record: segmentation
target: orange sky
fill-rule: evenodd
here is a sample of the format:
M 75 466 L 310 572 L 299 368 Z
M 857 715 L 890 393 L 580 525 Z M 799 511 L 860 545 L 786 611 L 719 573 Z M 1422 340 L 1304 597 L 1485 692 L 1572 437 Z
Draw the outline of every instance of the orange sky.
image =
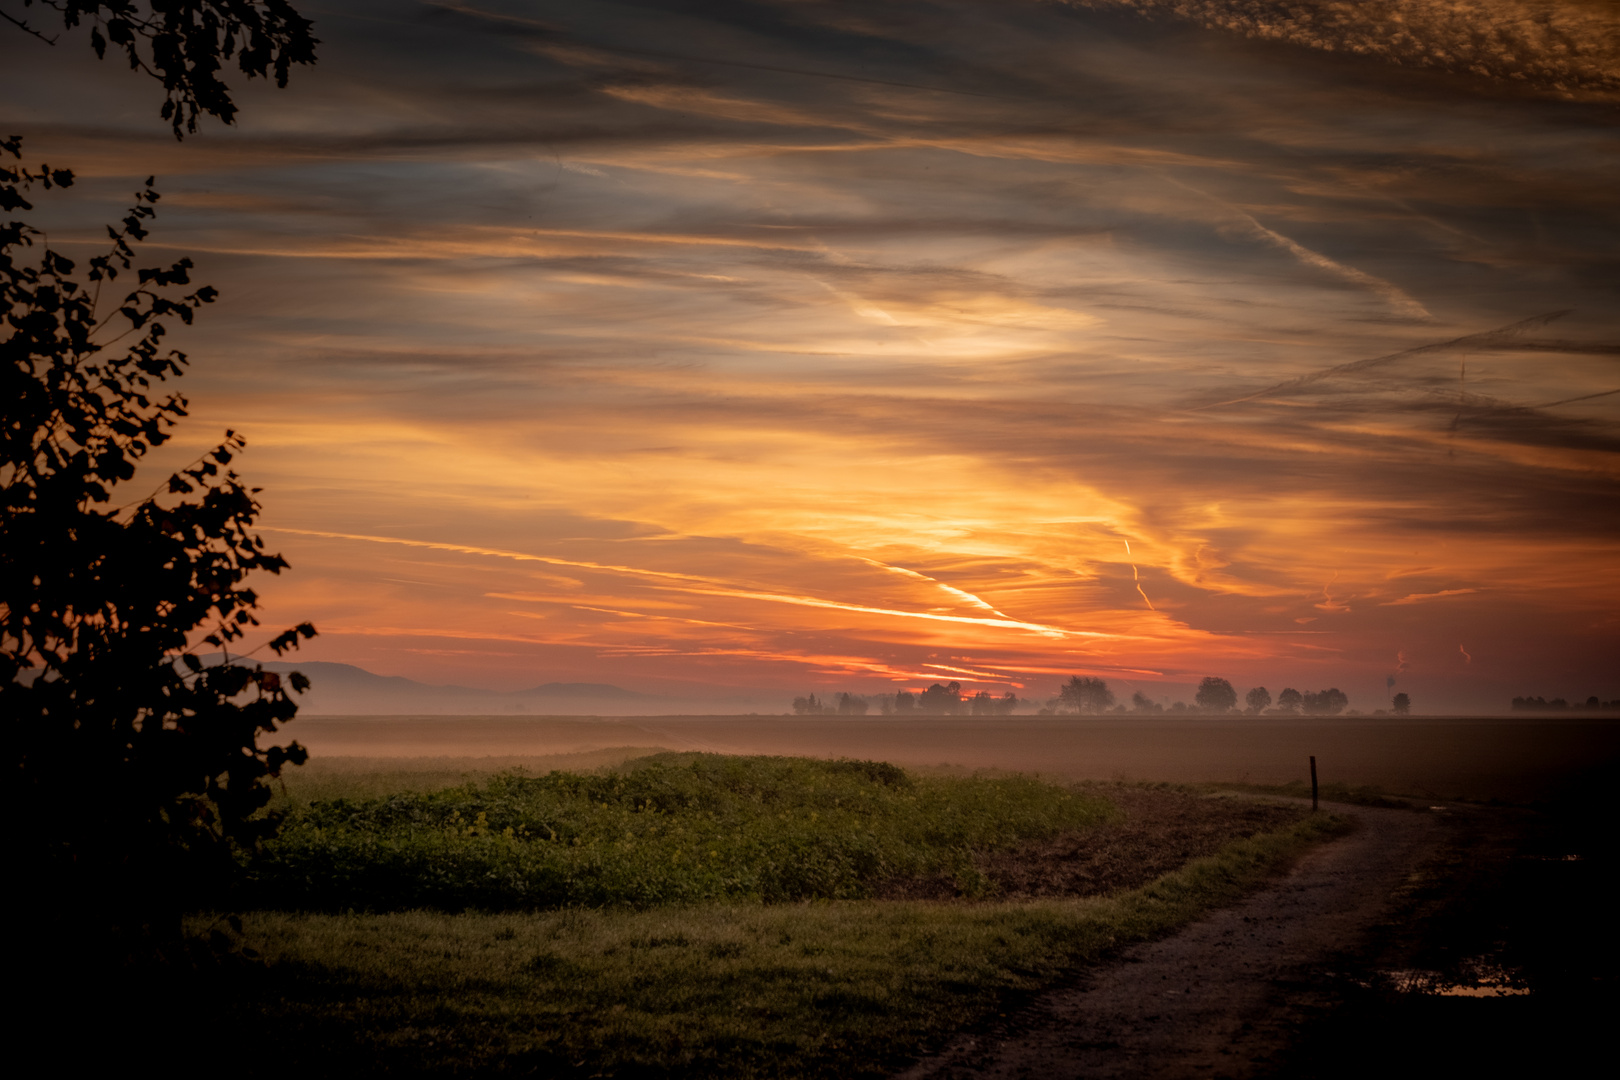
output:
M 265 488 L 265 534 L 294 570 L 264 587 L 267 626 L 309 618 L 322 630 L 305 655 L 418 679 L 499 688 L 585 680 L 671 694 L 878 692 L 942 681 L 1041 699 L 1073 672 L 1174 701 L 1207 673 L 1247 686 L 1343 687 L 1366 710 L 1385 704 L 1388 675 L 1424 708 L 1502 709 L 1513 694 L 1619 697 L 1620 201 L 1615 195 L 1617 67 L 1599 46 L 1553 54 L 1523 1 L 1472 5 L 1521 67 L 1458 75 L 1446 5 L 1415 4 L 1413 54 L 1351 58 L 1300 37 L 1276 4 L 1199 4 L 1204 26 L 1136 16 L 1127 4 L 718 4 L 705 16 L 664 4 L 334 5 L 311 10 L 324 48 L 288 91 L 247 90 L 241 126 L 173 143 L 116 65 L 7 47 L 8 119 L 35 153 L 82 172 L 51 241 L 82 251 L 145 173 L 159 173 L 161 255 L 190 254 L 225 297 L 186 338 L 194 412 L 169 458 L 188 459 L 228 426 L 248 434 L 244 472 Z M 1258 11 L 1273 20 L 1259 42 L 1225 29 Z M 1343 43 L 1378 30 L 1344 24 Z

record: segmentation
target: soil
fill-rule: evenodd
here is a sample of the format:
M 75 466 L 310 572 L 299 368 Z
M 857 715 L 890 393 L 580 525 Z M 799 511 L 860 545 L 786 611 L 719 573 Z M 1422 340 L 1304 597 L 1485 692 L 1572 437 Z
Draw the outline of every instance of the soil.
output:
M 1175 789 L 1120 785 L 1084 785 L 1087 794 L 1103 795 L 1124 812 L 1109 823 L 1007 851 L 982 854 L 975 859 L 977 869 L 991 884 L 991 893 L 998 899 L 1101 895 L 1117 890 L 1140 887 L 1198 857 L 1212 855 L 1231 842 L 1283 827 L 1306 812 L 1299 807 L 1241 799 L 1201 796 Z M 950 899 L 960 894 L 954 877 L 937 877 L 889 881 L 875 893 L 879 899 Z
M 1456 806 L 1410 810 L 1332 806 L 1357 824 L 1352 834 L 1311 851 L 1276 885 L 1160 941 L 1134 947 L 987 1026 L 968 1031 L 900 1075 L 905 1080 L 981 1077 L 1094 1078 L 1323 1077 L 1538 1073 L 1598 1050 L 1616 1001 L 1616 937 L 1608 906 L 1614 883 L 1615 830 L 1591 827 L 1594 813 Z M 1461 996 L 1435 991 L 1468 984 L 1483 969 L 1509 974 L 1511 996 Z

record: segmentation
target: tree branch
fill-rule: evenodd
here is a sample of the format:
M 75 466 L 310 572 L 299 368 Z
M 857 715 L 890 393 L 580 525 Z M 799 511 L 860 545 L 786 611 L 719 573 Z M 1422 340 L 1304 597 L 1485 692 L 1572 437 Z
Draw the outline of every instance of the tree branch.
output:
M 0 9 L 0 17 L 11 23 L 26 33 L 52 46 L 56 43 L 56 37 L 47 37 L 37 30 L 28 25 L 25 21 L 16 18 Z

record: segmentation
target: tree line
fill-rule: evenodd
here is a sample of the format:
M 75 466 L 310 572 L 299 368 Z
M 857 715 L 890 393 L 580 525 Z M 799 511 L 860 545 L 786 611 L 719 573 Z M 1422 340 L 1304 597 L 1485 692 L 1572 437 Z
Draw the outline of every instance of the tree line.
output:
M 1511 702 L 1512 711 L 1522 712 L 1603 711 L 1601 712 L 1620 711 L 1620 700 L 1604 701 L 1594 695 L 1582 702 L 1572 703 L 1561 697 L 1556 697 L 1550 701 L 1540 697 L 1514 697 Z
M 839 693 L 836 698 L 818 699 L 814 693 L 793 700 L 793 711 L 799 715 L 866 715 L 874 705 L 882 715 L 905 715 L 912 714 L 935 715 L 1009 715 L 1026 702 L 1010 692 L 998 698 L 986 691 L 965 696 L 959 682 L 952 681 L 947 684 L 935 683 L 919 693 L 902 690 L 892 694 L 862 695 Z
M 819 699 L 814 693 L 793 700 L 793 712 L 798 715 L 867 715 L 874 706 L 883 715 L 1009 715 L 1021 707 L 1036 704 L 1009 692 L 998 698 L 986 691 L 966 696 L 958 681 L 935 683 L 918 694 L 903 689 L 894 694 L 863 695 L 844 693 Z M 1097 715 L 1106 714 L 1149 715 L 1189 713 L 1223 715 L 1238 712 L 1238 693 L 1228 680 L 1213 676 L 1203 678 L 1191 705 L 1179 701 L 1167 707 L 1135 691 L 1128 706 L 1118 702 L 1104 679 L 1088 676 L 1073 676 L 1036 710 L 1039 715 Z M 1338 688 L 1304 692 L 1285 687 L 1275 700 L 1264 686 L 1248 689 L 1241 712 L 1245 715 L 1298 715 L 1331 716 L 1345 713 L 1350 698 Z M 1409 715 L 1411 704 L 1408 694 L 1396 694 L 1390 711 L 1397 715 Z

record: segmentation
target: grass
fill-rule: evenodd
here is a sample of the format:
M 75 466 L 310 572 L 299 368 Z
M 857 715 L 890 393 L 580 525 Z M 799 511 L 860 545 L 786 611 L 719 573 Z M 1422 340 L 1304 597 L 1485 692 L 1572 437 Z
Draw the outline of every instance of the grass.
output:
M 298 810 L 316 802 L 338 799 L 362 799 L 426 793 L 488 779 L 504 772 L 525 772 L 540 775 L 553 771 L 587 772 L 620 766 L 630 760 L 667 752 L 661 747 L 617 747 L 548 755 L 517 755 L 474 757 L 313 757 L 304 765 L 284 770 L 275 790 L 271 807 L 280 811 Z
M 1339 782 L 1319 783 L 1319 797 L 1321 801 L 1380 808 L 1425 810 L 1429 802 L 1390 794 L 1377 786 L 1354 786 Z M 1301 799 L 1308 799 L 1311 794 L 1310 783 L 1301 779 L 1282 784 L 1267 785 L 1244 783 L 1224 783 L 1199 785 L 1200 789 L 1211 793 L 1230 792 Z
M 1332 814 L 1311 815 L 1191 861 L 1141 888 L 1084 898 L 998 900 L 974 859 L 1118 822 L 1106 788 L 1057 786 L 1019 775 L 916 775 L 882 763 L 664 753 L 630 759 L 561 761 L 595 772 L 492 772 L 488 762 L 347 763 L 297 776 L 281 796 L 287 826 L 254 865 L 240 901 L 240 943 L 263 962 L 243 966 L 211 997 L 209 1029 L 275 1049 L 233 1065 L 250 1075 L 508 1075 L 744 1078 L 885 1076 L 926 1048 L 1131 943 L 1157 937 L 1262 885 L 1307 847 L 1348 827 Z M 870 899 L 906 876 L 955 879 L 957 901 Z M 223 920 L 199 914 L 189 929 L 204 938 Z
M 1245 839 L 1132 892 L 1094 899 L 969 903 L 848 901 L 505 913 L 401 912 L 381 915 L 260 912 L 245 916 L 244 936 L 268 962 L 253 1019 L 277 1034 L 277 1071 L 319 1065 L 319 1072 L 707 1077 L 840 1077 L 885 1075 L 922 1047 L 1129 943 L 1161 936 L 1212 907 L 1234 901 L 1286 866 L 1309 844 L 1343 831 L 1344 820 L 1320 813 L 1280 831 Z
M 242 900 L 254 907 L 329 910 L 527 910 L 571 906 L 650 906 L 718 902 L 863 898 L 893 879 L 946 875 L 964 895 L 984 895 L 989 885 L 973 864 L 975 855 L 1094 826 L 1115 813 L 1107 799 L 1025 777 L 915 777 L 892 765 L 870 762 L 664 753 L 589 774 L 556 772 L 538 778 L 512 772 L 431 792 L 412 791 L 307 801 L 291 808 L 280 834 L 252 864 Z

